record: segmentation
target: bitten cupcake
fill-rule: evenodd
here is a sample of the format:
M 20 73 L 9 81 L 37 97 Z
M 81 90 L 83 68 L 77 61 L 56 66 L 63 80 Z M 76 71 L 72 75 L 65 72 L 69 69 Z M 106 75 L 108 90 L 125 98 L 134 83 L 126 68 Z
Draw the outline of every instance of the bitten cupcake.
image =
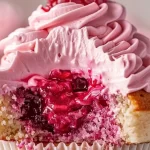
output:
M 29 18 L 29 27 L 17 29 L 6 38 L 0 41 L 1 56 L 0 73 L 0 135 L 1 143 L 5 150 L 12 147 L 16 150 L 17 148 L 21 148 L 39 150 L 44 150 L 43 145 L 34 146 L 39 143 L 46 144 L 51 143 L 44 149 L 55 149 L 58 144 L 57 149 L 67 148 L 76 149 L 89 148 L 94 150 L 99 149 L 117 149 L 114 147 L 120 147 L 135 144 L 150 142 L 150 125 L 149 121 L 150 111 L 150 51 L 150 42 L 148 38 L 137 32 L 134 26 L 125 20 L 125 10 L 120 4 L 110 1 L 51 1 L 45 6 L 39 6 L 32 14 Z M 16 147 L 15 141 L 18 143 Z M 7 148 L 6 144 L 10 144 Z

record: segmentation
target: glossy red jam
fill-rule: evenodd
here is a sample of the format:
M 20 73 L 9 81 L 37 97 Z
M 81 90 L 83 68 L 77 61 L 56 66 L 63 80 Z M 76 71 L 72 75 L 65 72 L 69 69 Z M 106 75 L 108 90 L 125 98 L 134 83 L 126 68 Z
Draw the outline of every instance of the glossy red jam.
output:
M 31 121 L 34 127 L 37 127 L 43 130 L 46 130 L 50 132 L 62 134 L 60 133 L 67 133 L 77 129 L 83 124 L 84 120 L 88 113 L 92 111 L 92 106 L 93 102 L 96 103 L 97 107 L 101 108 L 107 106 L 107 99 L 101 96 L 101 92 L 100 91 L 102 87 L 94 81 L 94 82 L 89 78 L 85 78 L 82 73 L 73 73 L 68 70 L 53 70 L 50 74 L 48 79 L 32 77 L 27 81 L 31 80 L 36 83 L 36 86 L 32 86 L 27 89 L 22 87 L 17 89 L 15 93 L 17 99 L 22 99 L 22 104 L 20 105 L 21 115 L 20 119 L 23 121 Z

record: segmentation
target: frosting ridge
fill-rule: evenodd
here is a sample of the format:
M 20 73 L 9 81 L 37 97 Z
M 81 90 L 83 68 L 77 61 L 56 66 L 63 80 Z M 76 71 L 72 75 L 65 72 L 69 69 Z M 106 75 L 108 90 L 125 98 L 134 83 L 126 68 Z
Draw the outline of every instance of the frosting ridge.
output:
M 37 74 L 46 77 L 51 70 L 56 68 L 59 69 L 80 69 L 86 71 L 87 68 L 92 70 L 92 76 L 100 81 L 100 75 L 102 82 L 105 86 L 104 90 L 113 93 L 121 92 L 124 95 L 131 92 L 143 89 L 150 93 L 149 71 L 150 73 L 150 44 L 149 39 L 137 32 L 135 27 L 128 22 L 124 20 L 125 14 L 124 8 L 119 4 L 112 2 L 103 3 L 99 5 L 93 2 L 87 5 L 78 4 L 72 2 L 62 3 L 55 6 L 47 12 L 41 9 L 41 5 L 29 18 L 29 28 L 18 30 L 0 42 L 1 56 L 2 56 L 0 68 L 0 86 L 1 86 L 2 81 L 18 81 L 31 74 Z

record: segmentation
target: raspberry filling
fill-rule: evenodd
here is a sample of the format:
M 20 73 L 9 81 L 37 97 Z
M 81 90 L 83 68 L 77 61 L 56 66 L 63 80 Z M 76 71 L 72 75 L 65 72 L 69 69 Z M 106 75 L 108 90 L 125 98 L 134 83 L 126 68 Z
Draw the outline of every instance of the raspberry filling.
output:
M 20 120 L 24 122 L 31 122 L 33 127 L 38 128 L 42 130 L 46 130 L 49 132 L 62 134 L 64 133 L 68 133 L 79 128 L 84 122 L 84 119 L 93 109 L 91 104 L 96 103 L 96 106 L 100 109 L 104 107 L 108 106 L 107 101 L 107 97 L 102 96 L 100 91 L 104 87 L 100 84 L 97 84 L 96 80 L 94 81 L 90 78 L 85 78 L 83 73 L 75 73 L 68 70 L 53 70 L 47 79 L 36 77 L 32 77 L 28 79 L 28 82 L 32 81 L 36 84 L 31 86 L 26 89 L 22 87 L 18 88 L 14 93 L 17 99 L 16 105 L 19 106 L 21 115 Z

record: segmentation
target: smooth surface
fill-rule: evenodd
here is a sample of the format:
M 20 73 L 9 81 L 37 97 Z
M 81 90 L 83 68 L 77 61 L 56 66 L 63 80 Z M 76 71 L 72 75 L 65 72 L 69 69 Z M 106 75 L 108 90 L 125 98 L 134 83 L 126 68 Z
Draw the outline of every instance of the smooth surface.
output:
M 39 4 L 43 2 L 44 4 L 44 1 L 40 0 L 0 0 L 0 40 L 6 37 L 8 37 L 6 36 L 17 28 L 27 26 L 28 22 L 27 18 L 28 18 L 32 11 L 36 9 Z
M 128 20 L 138 28 L 138 31 L 143 33 L 149 37 L 150 39 L 150 1 L 148 0 L 115 0 L 120 3 L 124 6 L 126 7 L 127 13 L 127 20 Z
M 17 10 L 19 9 L 22 14 L 23 12 L 23 18 L 25 23 L 27 23 L 27 19 L 30 14 L 31 16 L 32 11 L 36 9 L 38 5 L 43 4 L 47 3 L 46 2 L 46 0 L 0 0 L 0 2 L 5 2 L 6 4 L 6 2 L 11 5 L 14 9 L 14 10 L 18 9 Z M 0 4 L 0 7 L 2 10 L 1 6 Z

